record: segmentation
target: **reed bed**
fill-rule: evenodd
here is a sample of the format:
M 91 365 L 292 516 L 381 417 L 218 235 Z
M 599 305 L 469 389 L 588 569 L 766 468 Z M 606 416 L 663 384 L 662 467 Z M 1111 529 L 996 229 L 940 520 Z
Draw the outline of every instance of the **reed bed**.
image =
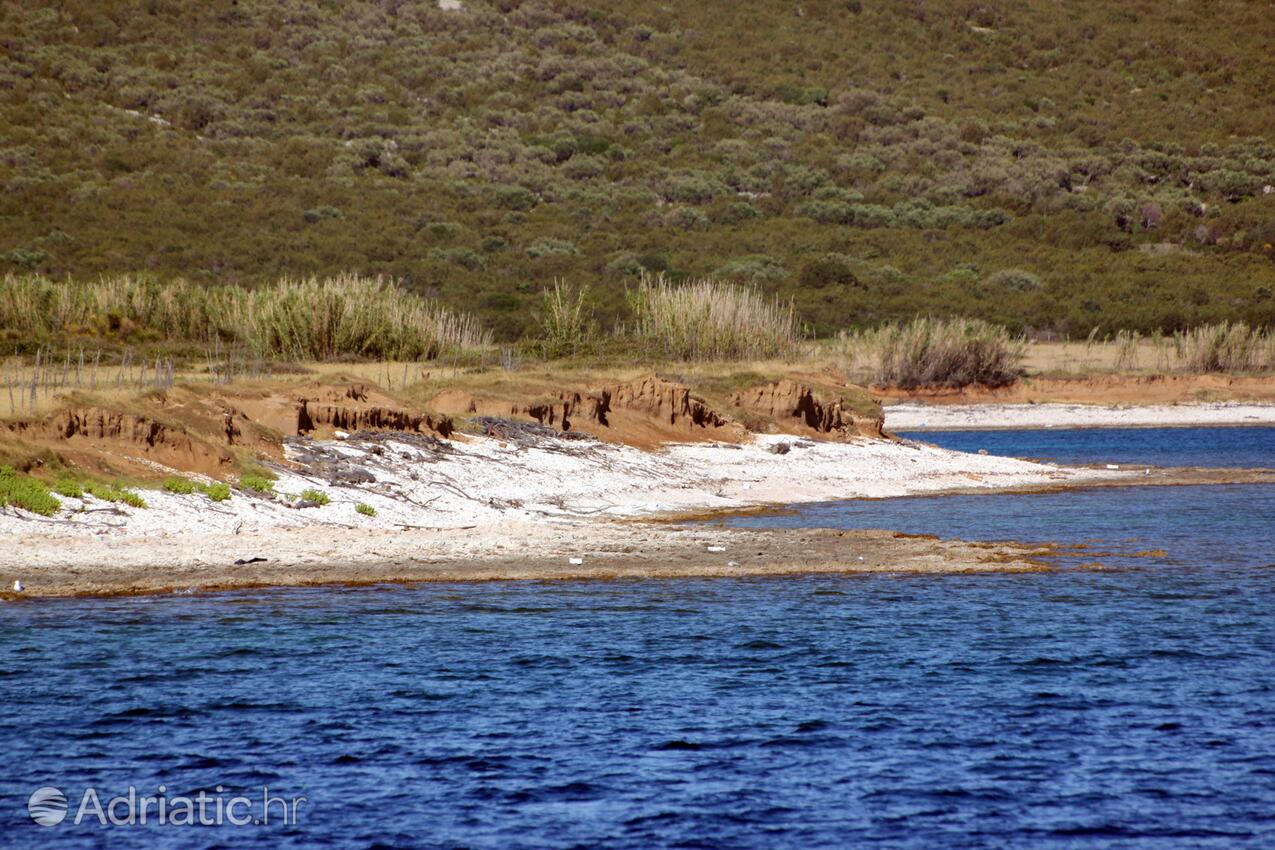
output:
M 287 279 L 259 289 L 193 284 L 181 279 L 165 282 L 129 276 L 107 277 L 93 282 L 59 281 L 36 275 L 6 276 L 0 291 L 0 328 L 32 340 L 82 335 L 139 334 L 147 338 L 242 347 L 261 358 L 324 360 L 345 356 L 387 359 L 433 359 L 448 351 L 484 348 L 491 344 L 490 334 L 471 316 L 450 311 L 380 278 L 345 275 L 330 278 Z
M 708 279 L 672 284 L 662 277 L 642 279 L 628 295 L 634 318 L 629 332 L 634 342 L 649 356 L 687 361 L 750 360 L 789 356 L 798 351 L 803 336 L 792 306 L 766 296 L 757 290 Z
M 1010 334 L 1006 328 L 977 319 L 924 317 L 903 323 L 891 323 L 872 329 L 842 334 L 840 344 L 847 371 L 860 381 L 894 385 L 908 389 L 924 387 L 955 387 L 975 384 L 1002 386 L 1013 382 L 1020 373 L 1027 342 Z
M 1242 322 L 1223 322 L 1198 327 L 1175 334 L 1174 339 L 1179 365 L 1186 371 L 1205 373 L 1210 372 L 1235 373 L 1269 371 L 1275 369 L 1275 330 L 1252 327 Z

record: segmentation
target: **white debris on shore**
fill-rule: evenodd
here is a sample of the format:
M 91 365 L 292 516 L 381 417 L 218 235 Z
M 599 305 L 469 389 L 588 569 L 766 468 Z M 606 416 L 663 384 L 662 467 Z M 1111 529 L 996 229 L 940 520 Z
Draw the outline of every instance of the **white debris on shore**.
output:
M 310 487 L 328 494 L 331 504 L 297 509 L 284 501 L 236 492 L 229 501 L 213 502 L 203 495 L 145 491 L 146 510 L 66 497 L 57 516 L 47 519 L 9 508 L 0 513 L 0 535 L 96 535 L 159 538 L 206 534 L 233 534 L 308 527 L 451 529 L 508 522 L 534 523 L 595 518 L 631 518 L 671 513 L 862 497 L 877 498 L 975 488 L 1000 489 L 1107 476 L 1111 474 L 951 451 L 928 445 L 861 439 L 848 442 L 817 442 L 762 435 L 745 444 L 676 444 L 652 451 L 580 438 L 540 437 L 530 440 L 470 437 L 445 442 L 391 433 L 339 441 L 289 443 L 288 455 L 309 464 L 312 474 L 280 470 L 275 491 L 293 497 Z M 774 454 L 770 448 L 781 441 L 793 446 L 787 454 Z M 375 517 L 355 512 L 361 502 L 375 508 Z M 333 475 L 333 460 L 346 471 Z
M 1275 404 L 1229 402 L 1158 405 L 1117 406 L 1058 403 L 1021 404 L 926 404 L 905 402 L 884 405 L 885 426 L 889 431 L 964 430 L 1043 428 L 1227 426 L 1275 424 Z

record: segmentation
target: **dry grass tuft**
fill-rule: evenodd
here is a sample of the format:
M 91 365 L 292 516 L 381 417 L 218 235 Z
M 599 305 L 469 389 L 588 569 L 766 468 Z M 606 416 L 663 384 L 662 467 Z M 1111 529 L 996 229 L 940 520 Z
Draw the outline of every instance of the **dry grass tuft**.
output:
M 1269 329 L 1254 328 L 1242 322 L 1223 322 L 1201 326 L 1177 333 L 1174 338 L 1180 365 L 1187 371 L 1199 373 L 1235 373 L 1254 372 L 1275 369 L 1275 333 Z
M 38 275 L 6 276 L 0 290 L 0 326 L 34 340 L 68 336 L 142 333 L 149 337 L 198 344 L 211 341 L 244 347 L 258 357 L 316 361 L 343 356 L 394 359 L 431 359 L 447 351 L 487 347 L 492 339 L 473 317 L 452 312 L 380 278 L 345 275 L 327 278 L 283 279 L 270 286 L 252 290 L 236 286 L 203 286 L 180 279 L 168 283 L 130 276 L 105 277 L 93 282 L 57 281 Z
M 1020 374 L 1027 343 L 1011 335 L 1004 327 L 973 319 L 924 317 L 904 323 L 890 323 L 874 329 L 842 335 L 841 342 L 847 372 L 861 380 L 898 386 L 907 389 L 933 386 L 954 387 L 975 384 L 1002 386 L 1013 382 Z

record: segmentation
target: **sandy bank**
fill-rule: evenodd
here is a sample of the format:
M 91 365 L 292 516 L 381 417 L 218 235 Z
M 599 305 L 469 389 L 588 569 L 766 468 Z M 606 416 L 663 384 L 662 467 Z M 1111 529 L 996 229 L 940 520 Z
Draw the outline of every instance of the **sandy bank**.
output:
M 1173 484 L 1247 480 L 1245 471 L 1218 471 L 1070 468 L 1000 457 L 965 454 L 918 443 L 859 438 L 833 443 L 760 435 L 740 444 L 682 443 L 651 452 L 535 426 L 512 426 L 503 437 L 462 437 L 442 441 L 422 434 L 361 433 L 344 440 L 289 439 L 283 446 L 290 462 L 279 466 L 275 497 L 237 493 L 227 502 L 214 503 L 201 495 L 146 491 L 146 510 L 68 497 L 56 517 L 42 518 L 6 507 L 0 513 L 0 589 L 20 580 L 27 596 L 383 581 L 592 578 L 639 576 L 762 575 L 812 571 L 954 571 L 1039 568 L 1036 548 L 925 540 L 884 532 L 762 531 L 683 525 L 653 520 L 821 500 L 1139 484 Z M 296 493 L 319 488 L 332 499 L 328 505 L 297 507 Z M 375 517 L 355 512 L 359 503 L 375 507 Z
M 885 427 L 892 432 L 907 431 L 1024 428 L 1137 427 L 1275 425 L 1275 404 L 1231 402 L 1167 404 L 1114 405 L 1046 402 L 1042 403 L 937 403 L 900 402 L 884 405 Z
M 179 538 L 191 533 L 245 533 L 284 528 L 360 528 L 371 529 L 454 528 L 486 523 L 578 518 L 631 518 L 692 511 L 720 511 L 754 506 L 862 497 L 876 498 L 969 489 L 1000 489 L 1091 480 L 1101 473 L 1001 457 L 973 455 L 922 444 L 862 438 L 833 442 L 758 435 L 742 443 L 674 444 L 650 451 L 524 425 L 527 430 L 502 437 L 458 436 L 450 440 L 389 432 L 359 434 L 347 440 L 289 439 L 283 449 L 290 463 L 276 466 L 275 491 L 291 496 L 313 487 L 329 494 L 330 505 L 295 509 L 282 498 L 260 498 L 237 492 L 229 502 L 213 503 L 201 495 L 147 491 L 148 509 L 129 509 L 92 500 L 63 499 L 63 511 L 48 521 L 10 508 L 0 513 L 0 534 L 25 536 L 47 530 L 65 538 L 84 536 Z M 372 506 L 378 515 L 369 518 L 354 511 L 359 502 Z M 22 558 L 11 550 L 0 555 L 0 563 Z
M 653 452 L 526 425 L 501 437 L 459 437 L 447 441 L 408 433 L 366 433 L 343 440 L 290 439 L 283 447 L 290 463 L 279 466 L 275 499 L 238 493 L 229 501 L 214 504 L 202 495 L 148 491 L 146 510 L 68 497 L 56 517 L 42 519 L 10 507 L 0 512 L 0 579 L 6 589 L 19 578 L 30 594 L 331 581 L 365 581 L 380 578 L 524 578 L 592 575 L 598 555 L 608 553 L 607 575 L 745 569 L 743 557 L 691 558 L 683 531 L 669 524 L 633 523 L 634 519 L 831 499 L 1077 485 L 1128 476 L 1132 473 L 1063 468 L 1006 458 L 965 454 L 926 445 L 862 438 L 832 443 L 762 435 L 738 444 L 675 444 Z M 815 560 L 802 559 L 790 536 L 774 533 L 752 569 L 763 572 L 792 570 L 802 564 L 859 569 L 860 561 L 827 549 Z M 319 488 L 332 499 L 329 505 L 297 508 L 293 497 L 308 488 Z M 892 544 L 880 553 L 894 568 L 906 569 L 914 552 Z M 265 557 L 267 565 L 235 570 L 233 561 Z M 973 563 L 966 552 L 953 559 L 953 568 L 966 569 Z M 376 508 L 374 518 L 355 512 L 360 502 Z M 586 557 L 585 565 L 570 565 L 569 557 Z M 745 535 L 724 529 L 702 534 Z M 722 544 L 732 553 L 744 544 Z
M 886 531 L 752 530 L 642 523 L 598 523 L 572 521 L 545 523 L 496 523 L 463 530 L 386 532 L 367 529 L 282 529 L 238 535 L 214 534 L 189 536 L 180 544 L 161 545 L 149 538 L 123 537 L 67 545 L 64 538 L 31 538 L 31 550 L 21 571 L 25 597 L 215 590 L 246 587 L 426 581 L 601 579 L 780 575 L 798 573 L 1027 571 L 1047 568 L 1038 560 L 1048 549 L 1012 544 L 967 543 L 901 535 Z M 11 586 L 13 569 L 4 569 L 5 582 Z M 265 560 L 235 565 L 232 558 Z
M 379 433 L 335 441 L 289 440 L 286 449 L 297 469 L 279 470 L 277 498 L 237 496 L 217 504 L 198 494 L 149 493 L 146 510 L 68 499 L 59 515 L 46 520 L 8 508 L 0 513 L 0 580 L 5 591 L 20 579 L 24 596 L 133 593 L 340 582 L 589 579 L 628 577 L 780 575 L 795 572 L 1038 570 L 1041 548 L 907 537 L 885 531 L 749 530 L 651 520 L 766 505 L 846 498 L 1156 484 L 1216 483 L 1272 479 L 1271 474 L 1228 470 L 1075 469 L 1001 457 L 963 454 L 917 443 L 884 441 L 812 442 L 762 436 L 741 445 L 675 445 L 654 453 L 585 438 L 543 435 L 439 441 L 419 436 Z M 289 507 L 289 496 L 308 487 L 323 488 L 333 502 L 321 507 Z M 374 518 L 353 511 L 359 502 L 377 507 Z

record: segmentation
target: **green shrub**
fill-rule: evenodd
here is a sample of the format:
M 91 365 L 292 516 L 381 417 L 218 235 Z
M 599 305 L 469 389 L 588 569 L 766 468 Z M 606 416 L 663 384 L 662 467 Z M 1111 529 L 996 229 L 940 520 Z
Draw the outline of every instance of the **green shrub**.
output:
M 527 255 L 534 258 L 559 255 L 575 255 L 579 253 L 574 243 L 568 241 L 549 238 L 543 238 L 530 245 L 526 250 Z
M 240 476 L 238 482 L 239 489 L 254 492 L 265 495 L 273 494 L 274 490 L 273 481 L 263 475 L 247 473 Z
M 202 488 L 202 492 L 213 502 L 220 502 L 228 500 L 231 495 L 231 490 L 230 486 L 224 483 L 218 482 L 206 486 Z
M 822 289 L 828 286 L 848 287 L 857 286 L 859 282 L 848 258 L 839 254 L 827 254 L 803 265 L 799 273 L 799 280 L 803 286 L 813 289 Z
M 132 507 L 143 509 L 147 508 L 148 504 L 138 493 L 127 490 L 120 490 L 120 501 Z
M 766 255 L 751 255 L 749 256 L 733 258 L 713 272 L 715 277 L 736 279 L 754 283 L 777 281 L 786 277 L 788 272 L 776 259 Z
M 375 508 L 365 503 L 359 502 L 355 507 L 356 512 L 364 516 L 373 517 L 377 516 L 377 512 Z
M 738 224 L 748 221 L 758 219 L 762 217 L 761 211 L 751 204 L 746 202 L 734 202 L 725 207 L 718 216 L 718 220 L 727 224 Z
M 344 216 L 340 209 L 332 206 L 321 206 L 305 210 L 303 214 L 303 219 L 308 223 L 316 223 L 324 220 L 333 219 L 342 219 Z
M 313 488 L 309 488 L 302 491 L 301 495 L 302 499 L 322 505 L 328 505 L 330 502 L 330 497 L 324 492 Z
M 63 476 L 56 479 L 52 487 L 53 491 L 59 495 L 70 498 L 82 498 L 84 491 L 83 487 L 80 482 L 72 478 Z
M 196 484 L 188 479 L 177 476 L 170 476 L 164 480 L 162 486 L 165 491 L 177 494 L 190 494 L 196 491 Z
M 52 495 L 46 485 L 35 479 L 17 472 L 11 466 L 0 467 L 0 506 L 13 506 L 39 515 L 50 516 L 58 511 L 62 503 Z
M 1014 292 L 1030 292 L 1040 288 L 1041 284 L 1040 278 L 1030 272 L 1019 269 L 1003 269 L 988 276 L 986 283 L 989 289 Z
M 119 487 L 115 485 L 94 481 L 89 481 L 84 484 L 84 491 L 95 498 L 104 501 L 112 503 L 123 503 L 138 508 L 144 509 L 148 506 L 144 499 L 136 493 Z

